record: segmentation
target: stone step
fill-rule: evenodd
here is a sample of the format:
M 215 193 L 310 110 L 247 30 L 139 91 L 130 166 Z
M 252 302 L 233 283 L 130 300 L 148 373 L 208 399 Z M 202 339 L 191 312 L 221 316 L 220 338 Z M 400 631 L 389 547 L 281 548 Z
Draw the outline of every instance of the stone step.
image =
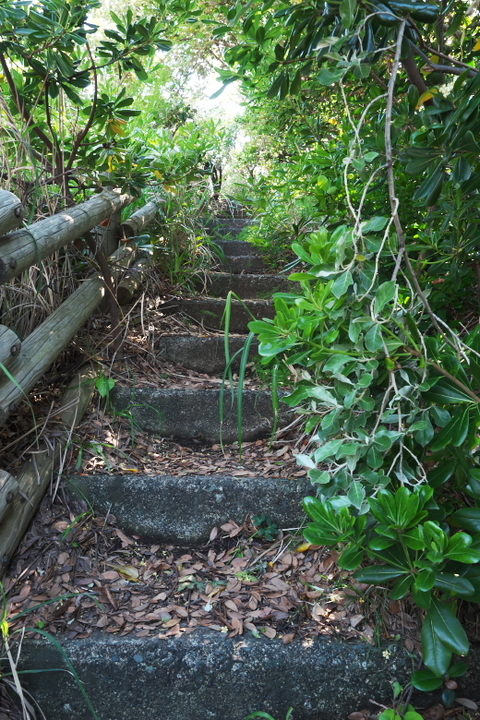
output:
M 162 336 L 159 340 L 157 345 L 159 354 L 164 359 L 191 370 L 212 375 L 223 375 L 226 365 L 224 347 L 224 338 L 220 336 L 180 335 Z M 229 340 L 230 356 L 232 356 L 245 345 L 246 336 L 237 337 L 230 336 Z M 249 362 L 256 356 L 257 342 L 252 342 L 249 354 Z M 240 362 L 240 355 L 232 365 L 232 369 L 238 369 Z
M 207 329 L 220 330 L 224 328 L 223 318 L 225 307 L 225 300 L 221 299 L 202 297 L 204 298 L 182 298 L 168 306 L 171 311 L 181 311 Z M 256 319 L 273 318 L 275 313 L 272 302 L 264 300 L 247 300 L 243 303 L 232 299 L 231 309 L 230 332 L 237 334 L 245 334 L 249 332 L 248 324 L 252 319 L 251 314 Z
M 252 221 L 247 218 L 215 218 L 207 224 L 207 232 L 212 239 L 216 241 L 219 239 L 221 240 L 228 237 L 231 238 L 236 238 Z
M 344 720 L 351 712 L 369 708 L 378 713 L 378 705 L 371 705 L 370 700 L 391 705 L 393 680 L 404 686 L 409 680 L 414 664 L 411 654 L 392 642 L 387 649 L 357 642 L 341 642 L 323 637 L 285 644 L 279 639 L 255 638 L 249 635 L 230 638 L 224 633 L 202 628 L 165 639 L 127 636 L 120 637 L 100 632 L 81 641 L 55 636 L 73 664 L 101 720 L 205 720 L 243 720 L 253 711 L 268 713 L 278 720 L 283 720 L 292 706 L 294 720 Z M 23 640 L 19 669 L 38 671 L 25 676 L 30 691 L 48 718 L 56 720 L 92 720 L 92 716 L 60 652 L 52 643 L 42 640 Z M 469 672 L 460 682 L 462 697 L 478 698 L 478 666 L 480 651 L 473 649 L 468 658 Z M 420 694 L 422 707 L 429 707 L 439 700 L 439 692 Z
M 249 256 L 258 257 L 262 258 L 262 254 L 256 246 L 251 243 L 245 241 L 216 239 L 215 242 L 223 251 L 226 257 Z
M 225 389 L 225 419 L 220 434 L 220 389 L 213 388 L 201 389 L 186 389 L 124 388 L 116 386 L 112 392 L 112 404 L 117 412 L 129 412 L 137 428 L 163 436 L 184 439 L 197 439 L 216 444 L 221 438 L 226 444 L 238 441 L 237 422 L 237 407 L 235 402 L 232 407 L 230 389 Z M 268 437 L 273 427 L 273 414 L 271 393 L 265 391 L 243 390 L 243 440 L 248 441 Z M 287 424 L 292 412 L 285 403 L 281 403 L 281 424 Z
M 266 269 L 264 258 L 260 255 L 239 255 L 237 256 L 226 256 L 222 259 L 218 261 L 219 265 L 222 270 L 233 274 L 248 273 L 262 273 Z
M 299 283 L 290 281 L 285 276 L 273 274 L 232 274 L 217 272 L 208 272 L 206 275 L 206 293 L 208 296 L 225 298 L 230 290 L 237 295 L 243 300 L 250 299 L 271 299 L 273 293 L 280 292 L 294 292 L 301 287 Z
M 301 504 L 302 498 L 312 493 L 312 485 L 308 479 L 293 478 L 238 477 L 225 475 L 202 476 L 198 475 L 183 476 L 126 474 L 122 475 L 82 475 L 69 477 L 69 484 L 73 492 L 88 500 L 95 508 L 96 512 L 113 514 L 124 531 L 133 535 L 146 537 L 156 542 L 169 542 L 183 546 L 199 545 L 208 541 L 212 528 L 232 520 L 242 523 L 248 515 L 264 514 L 281 528 L 301 526 L 305 518 Z

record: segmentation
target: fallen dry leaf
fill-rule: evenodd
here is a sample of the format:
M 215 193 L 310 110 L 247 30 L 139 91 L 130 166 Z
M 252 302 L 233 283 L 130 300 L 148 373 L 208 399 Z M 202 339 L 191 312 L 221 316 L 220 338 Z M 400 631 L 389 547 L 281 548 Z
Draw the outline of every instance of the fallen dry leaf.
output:
M 445 709 L 443 705 L 439 703 L 437 703 L 421 713 L 424 720 L 442 720 L 445 716 Z
M 456 698 L 456 702 L 466 708 L 474 711 L 478 710 L 478 706 L 479 707 L 477 703 L 469 699 L 463 698 Z
M 139 571 L 137 567 L 130 565 L 124 565 L 124 566 L 109 564 L 109 566 L 122 576 L 131 581 L 137 582 L 139 578 Z
M 353 628 L 356 628 L 364 618 L 365 617 L 361 614 L 357 614 L 359 615 L 354 615 L 350 617 L 350 623 Z

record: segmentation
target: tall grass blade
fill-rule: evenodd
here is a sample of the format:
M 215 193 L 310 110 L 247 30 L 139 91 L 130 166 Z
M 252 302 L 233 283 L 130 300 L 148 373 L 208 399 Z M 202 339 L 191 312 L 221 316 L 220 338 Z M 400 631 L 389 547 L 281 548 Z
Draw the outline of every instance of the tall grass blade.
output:
M 231 374 L 231 370 L 234 362 L 243 349 L 241 347 L 229 360 L 225 368 L 220 386 L 219 405 L 219 421 L 220 425 L 219 440 L 222 452 L 224 448 L 223 441 L 223 424 L 225 420 L 225 394 L 226 382 L 228 374 Z M 231 382 L 231 407 L 233 407 L 235 396 L 233 381 Z
M 274 419 L 271 437 L 271 444 L 274 440 L 278 429 L 279 422 L 280 410 L 279 383 L 279 365 L 275 364 L 272 370 L 272 404 L 274 415 Z
M 92 714 L 94 720 L 101 720 L 96 712 L 82 681 L 61 644 L 56 638 L 47 631 L 37 628 L 26 628 L 27 633 L 29 631 L 40 634 L 52 643 L 62 656 L 80 691 L 83 696 L 88 708 Z
M 228 377 L 233 391 L 233 378 L 231 366 L 230 346 L 229 342 L 230 338 L 230 329 L 232 306 L 232 298 L 233 294 L 230 290 L 227 295 L 224 312 L 223 315 L 222 320 L 224 324 L 224 347 L 226 366 L 228 370 Z
M 20 700 L 21 707 L 24 720 L 28 720 L 31 716 L 27 709 L 27 704 L 24 695 L 22 686 L 17 671 L 17 667 L 10 649 L 9 643 L 5 633 L 3 635 L 3 642 L 5 650 L 11 671 L 12 676 L 14 681 L 13 685 Z
M 242 457 L 243 425 L 243 395 L 245 379 L 246 369 L 248 362 L 249 354 L 252 342 L 255 336 L 254 333 L 250 332 L 242 349 L 239 372 L 237 395 L 237 428 L 239 451 L 240 461 Z

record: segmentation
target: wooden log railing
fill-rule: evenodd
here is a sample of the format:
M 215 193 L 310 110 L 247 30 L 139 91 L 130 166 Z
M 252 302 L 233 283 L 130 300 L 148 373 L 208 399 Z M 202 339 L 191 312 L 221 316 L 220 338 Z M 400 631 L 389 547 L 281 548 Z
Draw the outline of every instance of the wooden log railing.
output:
M 3 471 L 0 471 L 0 528 L 6 516 L 10 511 L 11 505 L 17 494 L 19 488 L 17 479 L 7 472 Z
M 62 350 L 69 344 L 80 328 L 102 301 L 106 292 L 103 276 L 95 275 L 84 283 L 71 295 L 39 326 L 22 342 L 20 351 L 9 365 L 9 377 L 0 371 L 0 425 L 4 423 L 10 414 L 15 412 L 19 403 L 26 398 L 28 392 L 51 365 Z M 110 258 L 113 263 L 112 278 L 117 279 L 135 258 L 135 249 L 127 245 L 119 248 Z
M 61 399 L 59 412 L 64 428 L 56 439 L 56 445 L 42 443 L 31 459 L 20 468 L 16 478 L 4 471 L 0 471 L 0 578 L 2 577 L 10 561 L 51 481 L 55 479 L 55 468 L 62 465 L 62 461 L 71 431 L 80 423 L 94 391 L 97 370 L 90 364 L 86 364 L 75 374 Z
M 24 214 L 24 210 L 21 201 L 12 193 L 6 190 L 0 190 L 0 235 L 3 235 L 17 228 L 22 225 Z
M 8 374 L 2 373 L 0 367 L 0 424 L 3 424 L 10 414 L 15 412 L 19 403 L 50 366 L 61 351 L 68 345 L 80 328 L 105 297 L 105 283 L 103 278 L 97 275 L 84 282 L 74 293 L 20 344 L 15 333 L 7 328 L 0 327 L 0 363 L 3 357 L 8 361 Z M 113 279 L 117 279 L 122 273 L 135 259 L 136 247 L 132 244 L 122 244 L 111 257 Z M 126 203 L 128 197 L 110 193 L 103 200 L 103 217 L 111 211 L 112 202 Z M 82 208 L 81 213 L 86 213 L 87 202 L 67 212 L 73 217 L 78 217 L 78 208 Z M 88 224 L 98 221 L 98 203 L 94 203 L 94 214 L 89 214 Z M 85 228 L 86 220 L 82 218 L 73 232 L 76 237 L 80 227 Z M 144 215 L 153 218 L 152 207 Z M 61 213 L 61 224 L 65 223 L 65 213 Z M 5 246 L 0 245 L 0 253 Z M 6 338 L 5 342 L 1 343 L 2 337 Z M 10 238 L 17 233 L 11 233 Z M 38 225 L 47 221 L 41 221 Z
M 13 330 L 0 325 L 0 362 L 8 372 L 3 372 L 0 365 L 0 425 L 16 410 L 18 403 L 26 398 L 27 394 L 102 301 L 106 291 L 104 277 L 95 275 L 82 283 L 76 291 L 21 343 Z M 21 230 L 0 238 L 0 283 L 10 279 L 70 241 L 80 237 L 130 202 L 130 196 L 108 191 L 80 205 Z M 57 439 L 57 445 L 43 444 L 23 466 L 16 477 L 0 469 L 0 579 L 4 573 L 52 478 L 56 466 L 60 463 L 68 441 L 68 433 L 66 429 Z M 72 380 L 62 399 L 63 406 L 59 411 L 62 422 L 71 429 L 79 424 L 94 390 L 97 371 L 91 364 L 80 370 Z M 112 277 L 116 282 L 135 259 L 137 249 L 135 243 L 122 243 L 109 259 Z M 158 208 L 154 202 L 137 212 L 130 226 L 134 236 L 154 218 Z
M 146 228 L 156 217 L 159 211 L 159 204 L 155 201 L 151 201 L 135 212 L 126 220 L 121 224 L 120 229 L 121 234 L 126 238 L 132 238 L 141 234 L 142 230 Z
M 20 353 L 21 343 L 16 333 L 12 330 L 0 324 L 0 363 L 5 367 L 9 367 L 15 357 Z
M 125 305 L 131 302 L 135 294 L 140 287 L 145 276 L 148 270 L 151 268 L 153 260 L 149 255 L 141 258 L 135 262 L 130 271 L 128 271 L 119 283 L 117 289 L 117 300 L 120 305 Z
M 85 282 L 56 310 L 39 326 L 34 330 L 22 344 L 20 352 L 10 365 L 9 371 L 15 382 L 5 376 L 0 382 L 0 424 L 4 422 L 10 413 L 15 412 L 18 402 L 25 398 L 26 394 L 46 371 L 55 358 L 70 341 L 100 303 L 105 294 L 105 288 L 102 276 L 95 276 Z
M 117 211 L 131 203 L 133 198 L 129 195 L 113 191 L 104 191 L 85 202 L 35 223 L 24 229 L 18 230 L 0 238 L 0 283 L 6 282 L 53 253 L 69 242 L 76 240 L 97 225 L 107 219 Z

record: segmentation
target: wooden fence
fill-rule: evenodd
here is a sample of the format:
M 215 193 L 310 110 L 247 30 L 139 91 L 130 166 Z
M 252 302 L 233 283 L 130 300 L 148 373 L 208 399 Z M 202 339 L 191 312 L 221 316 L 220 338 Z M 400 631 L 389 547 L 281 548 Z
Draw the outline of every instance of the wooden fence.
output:
M 106 190 L 80 204 L 23 228 L 24 211 L 20 200 L 12 193 L 0 189 L 0 284 L 6 283 L 66 245 L 82 237 L 86 238 L 101 270 L 87 279 L 40 325 L 21 342 L 13 329 L 0 325 L 0 424 L 4 423 L 78 331 L 105 297 L 116 303 L 111 296 L 114 291 L 123 302 L 128 302 L 139 285 L 138 274 L 144 267 L 145 260 L 138 261 L 136 272 L 130 273 L 114 288 L 111 281 L 116 282 L 136 260 L 137 246 L 133 240 L 157 215 L 160 206 L 155 202 L 149 202 L 120 225 L 120 212 L 134 200 L 131 196 L 114 190 Z M 73 378 L 62 399 L 60 415 L 66 429 L 55 447 L 50 443 L 40 446 L 15 477 L 0 469 L 0 578 L 4 572 L 14 551 L 44 494 L 67 441 L 69 432 L 78 424 L 93 392 L 96 372 L 91 366 L 85 366 Z M 108 221 L 100 244 L 93 239 L 92 229 Z

